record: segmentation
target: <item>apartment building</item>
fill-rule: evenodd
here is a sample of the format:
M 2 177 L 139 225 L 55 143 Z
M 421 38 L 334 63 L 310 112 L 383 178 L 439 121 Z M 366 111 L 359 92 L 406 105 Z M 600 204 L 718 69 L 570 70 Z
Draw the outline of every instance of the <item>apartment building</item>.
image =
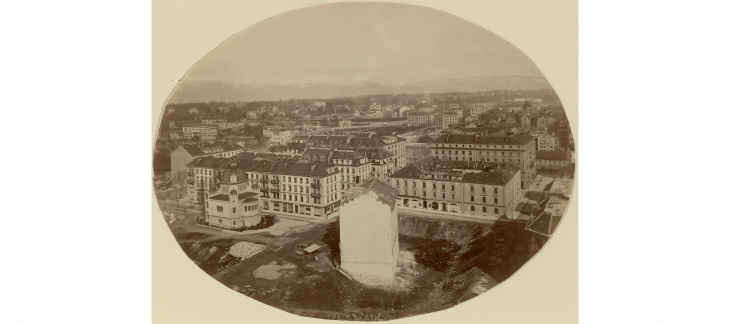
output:
M 537 151 L 537 163 L 538 169 L 542 170 L 559 169 L 567 166 L 574 162 L 570 151 Z
M 260 209 L 262 213 L 307 220 L 325 220 L 339 216 L 340 194 L 338 188 L 339 171 L 333 166 L 325 163 L 310 163 L 301 161 L 281 160 L 246 159 L 251 154 L 241 154 L 235 157 L 228 159 L 203 157 L 194 159 L 188 166 L 188 198 L 197 203 L 209 202 L 211 196 L 220 190 L 222 178 L 222 174 L 231 164 L 235 164 L 242 169 L 247 179 L 251 181 L 251 187 L 259 190 Z
M 450 125 L 459 123 L 460 118 L 456 112 L 452 111 L 450 112 L 446 112 L 442 114 L 438 114 L 435 118 L 435 123 L 438 129 L 444 130 L 449 128 Z
M 527 132 L 516 135 L 498 136 L 484 136 L 477 134 L 462 135 L 448 134 L 442 135 L 431 143 L 432 155 L 442 160 L 480 162 L 492 162 L 513 164 L 521 168 L 521 189 L 526 190 L 534 178 L 536 171 L 536 157 L 535 138 Z
M 516 166 L 504 163 L 496 163 L 442 160 L 432 156 L 409 164 L 391 176 L 390 185 L 394 187 L 398 193 L 396 205 L 403 211 L 420 210 L 431 212 L 452 214 L 456 216 L 467 217 L 485 217 L 496 218 L 503 217 L 512 218 L 517 215 L 513 211 L 520 197 L 521 170 Z
M 350 135 L 325 135 L 297 136 L 292 139 L 293 142 L 302 143 L 307 143 L 313 147 L 326 148 L 337 148 L 345 150 L 356 150 L 360 148 L 381 148 L 393 154 L 392 160 L 387 161 L 393 163 L 393 171 L 403 167 L 406 163 L 405 139 L 395 136 L 375 136 L 371 133 L 364 134 L 356 133 L 350 133 Z
M 558 146 L 559 146 L 557 138 L 549 134 L 545 133 L 540 133 L 537 137 L 537 141 L 538 151 L 555 151 Z
M 197 157 L 232 157 L 244 151 L 242 146 L 222 142 L 211 145 L 180 145 L 170 153 L 171 173 L 174 179 L 176 177 L 185 178 L 178 175 L 183 174 L 188 171 L 187 164 Z
M 203 140 L 217 140 L 217 135 L 218 127 L 214 124 L 192 124 L 188 125 L 183 125 L 183 137 L 186 139 L 191 139 L 196 136 Z
M 426 126 L 433 125 L 435 121 L 435 117 L 432 113 L 418 112 L 412 112 L 408 114 L 408 126 Z

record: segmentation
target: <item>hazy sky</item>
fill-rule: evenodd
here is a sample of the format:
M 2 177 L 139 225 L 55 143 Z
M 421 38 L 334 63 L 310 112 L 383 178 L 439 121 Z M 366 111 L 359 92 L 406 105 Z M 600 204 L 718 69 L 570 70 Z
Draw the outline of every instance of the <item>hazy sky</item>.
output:
M 524 54 L 506 41 L 482 28 L 445 13 L 431 9 L 409 6 L 370 3 L 372 4 L 342 4 L 311 7 L 272 17 L 241 32 L 206 56 L 187 76 L 184 81 L 216 80 L 253 85 L 262 84 L 293 84 L 311 82 L 353 82 L 375 80 L 414 82 L 439 79 L 498 76 L 543 76 Z

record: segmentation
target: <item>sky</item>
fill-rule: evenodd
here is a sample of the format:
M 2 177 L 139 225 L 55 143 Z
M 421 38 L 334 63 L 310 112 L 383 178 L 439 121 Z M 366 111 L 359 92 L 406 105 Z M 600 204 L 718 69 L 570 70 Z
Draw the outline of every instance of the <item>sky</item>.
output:
M 182 82 L 216 81 L 240 85 L 298 85 L 310 83 L 353 83 L 369 81 L 384 81 L 392 83 L 409 83 L 443 79 L 506 76 L 543 77 L 541 73 L 531 60 L 508 42 L 486 30 L 450 14 L 432 9 L 414 6 L 371 3 L 352 3 L 310 7 L 274 16 L 242 31 L 204 57 L 186 76 Z

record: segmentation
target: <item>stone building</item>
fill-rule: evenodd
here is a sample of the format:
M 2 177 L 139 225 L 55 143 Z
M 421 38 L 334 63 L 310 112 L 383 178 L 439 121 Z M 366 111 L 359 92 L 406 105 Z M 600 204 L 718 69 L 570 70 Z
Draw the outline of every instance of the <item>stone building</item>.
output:
M 242 168 L 238 167 L 236 159 L 230 159 L 228 166 L 221 172 L 220 179 L 217 190 L 213 191 L 205 202 L 205 218 L 210 226 L 232 229 L 236 229 L 253 226 L 259 224 L 261 220 L 261 213 L 258 196 L 259 196 L 258 189 L 248 178 L 246 173 Z

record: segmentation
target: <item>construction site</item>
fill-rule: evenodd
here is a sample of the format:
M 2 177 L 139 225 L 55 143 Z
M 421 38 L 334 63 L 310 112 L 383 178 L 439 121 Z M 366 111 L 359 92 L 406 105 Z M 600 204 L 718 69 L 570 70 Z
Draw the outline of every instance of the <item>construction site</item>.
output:
M 481 294 L 509 277 L 536 252 L 529 247 L 536 234 L 525 230 L 525 222 L 501 222 L 487 224 L 399 215 L 398 219 L 399 247 L 395 284 L 387 288 L 369 286 L 358 282 L 339 269 L 339 219 L 323 223 L 289 222 L 287 229 L 275 226 L 276 230 L 241 235 L 202 227 L 178 226 L 173 228 L 173 233 L 184 251 L 201 269 L 229 288 L 268 305 L 302 316 L 330 319 L 361 320 L 384 320 L 412 316 L 445 309 Z

